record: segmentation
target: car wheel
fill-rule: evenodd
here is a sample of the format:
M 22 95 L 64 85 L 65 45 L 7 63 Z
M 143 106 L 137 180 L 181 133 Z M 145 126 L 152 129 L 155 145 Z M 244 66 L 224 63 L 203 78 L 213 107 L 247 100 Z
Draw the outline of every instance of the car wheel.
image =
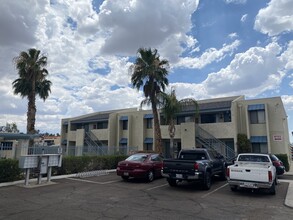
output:
M 122 179 L 126 181 L 129 179 L 129 176 L 121 176 Z
M 233 186 L 235 185 L 231 186 L 230 187 L 231 191 L 235 192 L 236 190 L 237 192 L 237 186 Z
M 269 194 L 273 195 L 277 194 L 276 193 L 275 180 L 274 182 L 270 188 L 269 190 Z
M 148 182 L 152 182 L 154 179 L 154 173 L 151 169 L 149 172 L 148 170 L 147 176 L 147 180 Z
M 211 173 L 210 172 L 206 172 L 204 177 L 203 188 L 205 190 L 209 190 L 211 187 Z
M 225 166 L 220 174 L 220 180 L 225 181 L 226 179 L 226 171 Z
M 170 186 L 172 187 L 176 187 L 177 185 L 177 180 L 168 178 L 167 180 Z

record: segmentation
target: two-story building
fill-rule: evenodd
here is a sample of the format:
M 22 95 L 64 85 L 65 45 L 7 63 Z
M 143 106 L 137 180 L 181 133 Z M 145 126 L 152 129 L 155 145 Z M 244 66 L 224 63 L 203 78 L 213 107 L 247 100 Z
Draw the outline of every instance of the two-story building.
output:
M 228 97 L 204 100 L 198 100 L 199 114 L 196 114 L 196 110 L 194 105 L 184 106 L 181 111 L 176 115 L 176 131 L 174 139 L 174 149 L 170 149 L 170 139 L 168 130 L 168 126 L 164 122 L 163 114 L 160 114 L 160 124 L 164 153 L 165 157 L 170 157 L 177 151 L 184 148 L 191 148 L 211 145 L 220 152 L 228 157 L 233 157 L 237 152 L 237 134 L 245 134 L 250 141 L 253 152 L 284 154 L 290 155 L 289 133 L 286 113 L 282 101 L 280 97 L 246 100 L 244 96 L 236 96 L 232 97 Z M 151 110 L 143 110 L 131 108 L 118 110 L 98 112 L 77 117 L 62 119 L 61 136 L 61 145 L 67 154 L 82 155 L 86 153 L 95 152 L 113 154 L 122 150 L 126 153 L 135 150 L 154 150 L 154 140 L 153 117 Z

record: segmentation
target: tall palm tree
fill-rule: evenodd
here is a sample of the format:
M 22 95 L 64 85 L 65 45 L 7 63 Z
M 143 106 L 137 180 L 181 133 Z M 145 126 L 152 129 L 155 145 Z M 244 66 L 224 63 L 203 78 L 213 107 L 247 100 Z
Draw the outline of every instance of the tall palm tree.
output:
M 167 85 L 168 85 L 168 81 L 167 77 L 168 73 L 169 62 L 165 59 L 161 60 L 157 50 L 149 48 L 139 48 L 137 53 L 137 57 L 135 62 L 130 68 L 131 74 L 132 72 L 131 80 L 133 87 L 139 90 L 142 86 L 144 91 L 145 100 L 140 104 L 150 104 L 152 109 L 154 121 L 155 145 L 155 150 L 160 153 L 162 153 L 162 141 L 157 106 L 159 103 L 158 96 L 162 91 L 164 92 Z
M 12 85 L 14 90 L 14 94 L 20 94 L 21 98 L 28 97 L 27 124 L 27 134 L 34 134 L 35 132 L 36 103 L 36 96 L 39 95 L 39 97 L 45 101 L 48 97 L 51 90 L 51 81 L 47 80 L 48 72 L 45 68 L 47 64 L 47 57 L 40 54 L 40 50 L 32 48 L 26 52 L 24 51 L 20 52 L 19 56 L 15 57 L 14 60 L 16 68 L 18 71 L 19 78 L 13 81 Z

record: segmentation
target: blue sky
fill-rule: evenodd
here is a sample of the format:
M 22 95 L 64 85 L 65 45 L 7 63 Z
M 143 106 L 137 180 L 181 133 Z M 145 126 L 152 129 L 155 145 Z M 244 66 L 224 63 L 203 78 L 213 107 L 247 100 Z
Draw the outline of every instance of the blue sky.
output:
M 264 98 L 278 96 L 282 98 L 288 117 L 289 130 L 293 132 L 293 11 L 293 0 L 142 0 L 121 0 L 117 1 L 105 0 L 50 0 L 29 0 L 21 3 L 17 0 L 3 0 L 0 9 L 0 78 L 1 82 L 0 93 L 1 102 L 0 115 L 0 125 L 16 122 L 21 131 L 25 132 L 26 120 L 27 100 L 13 94 L 11 83 L 17 78 L 17 73 L 11 60 L 22 51 L 34 47 L 40 50 L 48 56 L 49 79 L 53 83 L 52 92 L 46 102 L 38 99 L 36 128 L 43 132 L 60 133 L 60 123 L 62 118 L 72 117 L 99 111 L 134 107 L 138 107 L 144 95 L 131 87 L 129 69 L 136 56 L 136 52 L 139 47 L 150 47 L 158 49 L 160 56 L 170 62 L 169 76 L 170 86 L 175 87 L 179 99 L 192 97 L 197 100 L 238 95 L 245 95 L 246 99 Z

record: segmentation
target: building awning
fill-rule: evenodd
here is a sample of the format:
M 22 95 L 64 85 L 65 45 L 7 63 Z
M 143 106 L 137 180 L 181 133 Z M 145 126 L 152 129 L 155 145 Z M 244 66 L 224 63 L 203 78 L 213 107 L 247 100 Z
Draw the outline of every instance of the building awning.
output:
M 265 104 L 255 104 L 253 105 L 248 105 L 248 111 L 259 110 L 264 110 L 265 108 Z
M 127 144 L 128 140 L 127 138 L 121 138 L 119 142 L 121 144 Z
M 267 136 L 251 136 L 250 138 L 250 142 L 253 143 L 267 143 Z
M 153 138 L 145 138 L 144 141 L 145 144 L 152 144 L 153 142 Z
M 145 114 L 144 117 L 146 119 L 152 119 L 153 118 L 153 114 Z
M 120 119 L 122 121 L 127 121 L 128 120 L 128 116 L 121 116 Z

